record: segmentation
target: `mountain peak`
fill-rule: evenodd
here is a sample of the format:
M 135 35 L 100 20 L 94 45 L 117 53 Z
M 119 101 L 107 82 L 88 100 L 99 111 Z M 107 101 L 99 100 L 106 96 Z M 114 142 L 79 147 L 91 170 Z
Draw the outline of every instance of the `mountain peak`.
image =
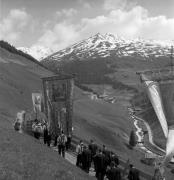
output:
M 100 33 L 99 32 L 94 35 L 90 37 L 92 37 L 95 38 L 93 37 L 98 38 L 104 38 L 104 36 Z
M 72 60 L 78 59 L 80 60 L 100 58 L 111 57 L 129 57 L 145 59 L 152 58 L 152 59 L 158 57 L 164 56 L 168 56 L 169 52 L 168 47 L 163 45 L 163 44 L 156 43 L 156 41 L 149 40 L 145 40 L 140 38 L 132 40 L 126 40 L 123 38 L 116 35 L 114 35 L 110 33 L 102 34 L 98 33 L 80 42 L 66 48 L 55 53 L 51 56 L 48 57 L 48 59 L 55 60 L 59 60 L 59 61 L 63 59 Z

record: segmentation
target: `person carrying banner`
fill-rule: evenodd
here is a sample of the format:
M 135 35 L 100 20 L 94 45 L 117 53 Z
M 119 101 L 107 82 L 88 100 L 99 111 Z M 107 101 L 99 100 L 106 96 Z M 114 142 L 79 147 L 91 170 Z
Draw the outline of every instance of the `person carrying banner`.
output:
M 67 141 L 67 138 L 63 131 L 62 131 L 60 136 L 59 136 L 57 140 L 58 144 L 58 149 L 59 155 L 63 155 L 61 156 L 65 157 L 65 145 Z

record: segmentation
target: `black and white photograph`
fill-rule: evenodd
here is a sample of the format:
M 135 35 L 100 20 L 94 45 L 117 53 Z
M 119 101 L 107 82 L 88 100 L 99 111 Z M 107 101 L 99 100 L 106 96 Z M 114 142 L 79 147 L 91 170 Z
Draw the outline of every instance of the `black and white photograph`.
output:
M 143 180 L 174 180 L 174 0 L 0 0 L 0 138 L 0 180 Z

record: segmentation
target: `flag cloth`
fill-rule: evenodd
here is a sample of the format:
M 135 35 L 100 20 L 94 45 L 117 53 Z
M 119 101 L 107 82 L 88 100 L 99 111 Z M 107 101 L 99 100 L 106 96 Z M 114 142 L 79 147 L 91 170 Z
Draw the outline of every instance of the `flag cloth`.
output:
M 164 83 L 157 83 L 159 82 L 149 80 L 144 74 L 142 78 L 144 82 L 144 83 L 147 88 L 147 90 L 148 96 L 154 109 L 160 123 L 165 136 L 167 140 L 166 145 L 166 154 L 165 158 L 163 162 L 163 165 L 167 165 L 170 161 L 174 155 L 174 125 L 173 121 L 174 115 L 173 109 L 174 111 L 174 97 L 173 93 L 174 87 L 174 83 L 169 81 L 168 83 L 167 81 Z
M 147 88 L 148 96 L 154 109 L 160 123 L 163 130 L 164 134 L 167 139 L 168 136 L 168 126 L 164 110 L 163 103 L 161 97 L 160 89 L 157 82 L 151 81 L 146 81 L 144 82 Z
M 36 113 L 39 112 L 41 112 L 42 100 L 42 94 L 40 93 L 32 93 L 32 96 L 33 108 Z

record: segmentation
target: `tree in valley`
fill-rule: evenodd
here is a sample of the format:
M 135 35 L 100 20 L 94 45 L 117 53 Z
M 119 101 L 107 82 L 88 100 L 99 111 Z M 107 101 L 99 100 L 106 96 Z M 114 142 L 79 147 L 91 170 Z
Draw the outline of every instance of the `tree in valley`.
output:
M 132 130 L 130 134 L 129 143 L 130 147 L 132 147 L 132 148 L 136 146 L 137 142 L 136 141 L 136 136 L 134 131 Z

